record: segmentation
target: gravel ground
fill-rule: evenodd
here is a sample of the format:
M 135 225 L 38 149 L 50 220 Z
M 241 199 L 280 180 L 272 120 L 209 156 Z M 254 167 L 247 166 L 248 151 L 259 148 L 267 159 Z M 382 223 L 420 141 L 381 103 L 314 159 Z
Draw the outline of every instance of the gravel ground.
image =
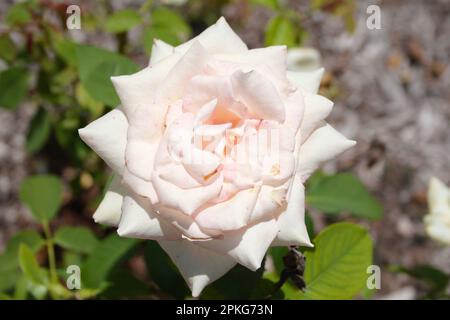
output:
M 314 15 L 306 24 L 311 36 L 307 44 L 319 49 L 327 72 L 322 89 L 337 93 L 333 100 L 337 103 L 329 121 L 348 136 L 358 141 L 357 146 L 334 162 L 327 165 L 326 170 L 353 170 L 384 204 L 385 216 L 383 220 L 369 224 L 375 241 L 375 262 L 383 267 L 382 288 L 378 297 L 391 293 L 396 297 L 410 298 L 417 297 L 423 288 L 408 277 L 388 272 L 386 266 L 392 264 L 412 265 L 431 263 L 450 272 L 450 249 L 441 248 L 425 236 L 422 220 L 427 211 L 426 194 L 428 179 L 434 175 L 450 185 L 450 70 L 449 66 L 450 48 L 450 2 L 445 0 L 425 1 L 368 1 L 358 1 L 357 30 L 351 35 L 346 33 L 339 19 L 323 14 Z M 26 174 L 26 155 L 23 149 L 26 129 L 33 110 L 23 105 L 15 115 L 0 109 L 0 251 L 4 240 L 16 231 L 30 223 L 29 214 L 17 201 L 17 191 L 20 181 Z M 267 10 L 258 10 L 247 19 L 239 32 L 252 47 L 260 46 L 263 40 L 262 27 L 270 16 Z M 367 5 L 375 3 L 381 7 L 381 30 L 369 30 L 365 23 Z M 235 13 L 240 10 L 238 4 L 224 8 L 223 14 L 229 18 L 231 25 L 238 17 Z M 315 219 L 319 227 L 324 224 L 323 217 L 318 215 Z M 291 1 L 292 5 L 301 8 L 303 2 Z

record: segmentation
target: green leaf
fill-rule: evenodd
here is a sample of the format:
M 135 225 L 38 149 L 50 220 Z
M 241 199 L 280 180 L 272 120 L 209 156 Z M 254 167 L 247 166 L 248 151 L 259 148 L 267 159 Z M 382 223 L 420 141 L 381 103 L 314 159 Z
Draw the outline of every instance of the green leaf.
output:
M 59 209 L 62 201 L 62 195 L 63 187 L 59 178 L 52 175 L 36 175 L 27 178 L 22 182 L 19 195 L 21 200 L 31 211 L 34 217 L 41 222 L 48 221 L 52 219 L 55 216 Z
M 279 9 L 279 5 L 278 0 L 251 0 L 251 2 L 257 5 L 260 5 L 266 7 L 270 9 L 275 10 Z
M 308 212 L 305 212 L 305 222 L 309 238 L 311 239 L 314 238 L 315 234 L 314 227 L 314 222 L 312 218 Z
M 140 24 L 142 21 L 141 17 L 138 12 L 131 9 L 125 9 L 114 12 L 106 21 L 105 28 L 106 32 L 117 33 L 125 32 Z
M 151 24 L 154 26 L 165 27 L 169 30 L 173 31 L 177 35 L 179 39 L 184 40 L 190 35 L 191 31 L 190 27 L 179 14 L 174 11 L 164 7 L 159 7 L 154 9 L 151 16 Z
M 12 297 L 4 293 L 0 292 L 0 301 L 5 300 L 12 300 Z
M 291 21 L 286 17 L 279 15 L 271 19 L 268 24 L 266 28 L 265 37 L 265 43 L 267 46 L 276 45 L 285 45 L 289 47 L 296 46 L 296 34 L 295 29 Z
M 187 39 L 191 33 L 191 27 L 183 19 L 183 18 L 174 11 L 164 7 L 160 7 L 152 11 L 151 21 L 151 25 L 145 28 L 143 33 L 145 49 L 150 54 L 154 39 L 160 39 L 172 45 L 177 45 Z
M 47 112 L 44 108 L 40 108 L 35 114 L 32 119 L 27 133 L 26 148 L 28 152 L 33 153 L 37 152 L 44 146 L 48 139 L 51 131 L 51 125 L 50 118 Z
M 62 227 L 57 230 L 54 236 L 55 243 L 64 248 L 67 249 L 82 253 L 86 253 L 88 254 L 93 252 L 99 243 L 98 239 L 90 229 L 85 227 L 73 227 L 65 226 L 67 227 Z
M 23 68 L 19 67 L 13 67 L 0 72 L 0 107 L 3 107 L 7 109 L 14 110 L 21 103 L 25 96 L 27 89 L 28 75 L 27 71 Z
M 69 266 L 74 265 L 78 265 L 78 266 L 82 265 L 83 260 L 83 256 L 81 255 L 83 254 L 66 251 L 63 254 L 63 265 L 65 269 L 61 271 L 62 273 L 62 278 L 66 278 L 68 275 L 66 272 L 66 268 Z
M 182 299 L 189 295 L 190 292 L 183 278 L 169 257 L 156 241 L 148 241 L 145 248 L 144 255 L 145 260 L 148 272 L 151 278 L 163 292 L 167 293 L 177 299 Z
M 59 57 L 61 57 L 68 65 L 75 66 L 77 65 L 77 58 L 76 51 L 77 45 L 76 43 L 71 41 L 64 38 L 56 38 L 54 41 L 54 47 L 55 51 Z
M 125 256 L 129 255 L 139 242 L 137 239 L 125 238 L 121 238 L 116 234 L 112 234 L 102 241 L 93 251 L 83 265 L 82 279 L 83 285 L 93 289 L 98 288 L 106 281 L 109 274 L 115 265 L 117 265 Z
M 43 247 L 45 243 L 43 238 L 36 231 L 32 230 L 24 230 L 26 231 L 21 231 L 12 236 L 8 242 L 4 253 L 0 257 L 0 274 L 5 273 L 8 271 L 17 270 L 18 266 L 18 254 L 19 248 L 21 244 L 25 244 L 35 253 Z
M 108 279 L 111 284 L 101 293 L 101 297 L 109 299 L 130 298 L 141 297 L 147 294 L 148 295 L 150 291 L 149 287 L 139 280 L 128 270 L 122 268 L 114 271 L 108 278 Z
M 279 276 L 285 267 L 283 261 L 283 257 L 288 254 L 289 250 L 288 247 L 272 247 L 269 249 L 269 253 L 272 258 L 274 265 L 276 271 Z
M 37 231 L 33 230 L 25 230 L 18 232 L 12 236 L 8 242 L 6 249 L 6 252 L 18 252 L 20 244 L 25 244 L 35 253 L 43 247 L 45 243 L 45 241 L 42 237 Z
M 76 85 L 75 90 L 75 96 L 78 102 L 82 107 L 88 109 L 91 114 L 93 118 L 97 118 L 101 116 L 102 115 L 104 110 L 104 106 L 100 101 L 93 99 L 81 83 L 80 83 Z
M 313 241 L 315 246 L 314 250 L 305 251 L 306 261 L 305 274 L 306 288 L 305 293 L 299 293 L 299 298 L 308 299 L 349 299 L 357 295 L 366 283 L 368 275 L 366 272 L 368 267 L 372 262 L 372 241 L 367 231 L 360 226 L 349 223 L 338 223 L 325 228 Z
M 92 97 L 107 105 L 114 107 L 120 103 L 119 99 L 110 80 L 110 77 L 120 75 L 126 75 L 134 73 L 138 71 L 138 67 L 134 62 L 123 56 L 110 51 L 95 47 L 86 45 L 79 45 L 76 50 L 77 54 L 77 64 L 81 82 L 90 95 Z
M 382 215 L 382 207 L 378 201 L 371 195 L 360 181 L 354 176 L 348 173 L 342 173 L 325 177 L 311 186 L 307 192 L 306 200 L 308 205 L 327 213 L 339 213 L 345 211 L 351 212 L 355 216 L 372 219 L 379 219 Z
M 19 3 L 10 7 L 6 15 L 6 19 L 5 20 L 7 24 L 11 26 L 16 25 L 21 25 L 25 24 L 31 20 L 31 15 L 30 13 L 24 4 Z
M 45 285 L 48 283 L 48 279 L 46 275 L 44 270 L 41 269 L 36 259 L 32 250 L 25 244 L 21 244 L 19 248 L 19 264 L 23 273 L 35 284 Z
M 237 265 L 227 273 L 224 276 L 207 287 L 205 289 L 201 295 L 201 299 L 249 299 L 254 293 L 255 288 L 263 275 L 264 267 L 259 268 L 257 271 L 252 271 L 240 265 Z
M 9 35 L 9 34 L 4 33 L 6 34 L 0 35 L 0 58 L 5 60 L 9 62 L 13 60 L 14 59 L 16 55 L 16 51 L 15 46 Z
M 0 273 L 0 292 L 9 290 L 9 289 L 13 288 L 17 281 L 19 277 L 19 273 L 18 270 L 14 269 L 12 270 L 5 271 Z
M 30 281 L 29 280 L 26 276 L 22 274 L 18 280 L 16 282 L 14 292 L 14 299 L 19 300 L 25 300 L 27 297 L 28 286 Z
M 169 30 L 164 27 L 155 26 L 145 27 L 143 35 L 144 39 L 144 45 L 146 52 L 150 54 L 153 44 L 154 39 L 159 39 L 174 46 L 175 46 L 181 43 L 179 39 L 176 34 Z
M 445 290 L 447 286 L 450 281 L 450 276 L 432 266 L 428 265 L 419 265 L 412 268 L 407 268 L 400 266 L 391 267 L 392 271 L 398 272 L 405 273 L 412 277 L 425 282 L 429 285 L 432 291 L 431 294 L 434 294 Z
M 253 291 L 251 296 L 250 299 L 266 299 L 270 297 L 270 299 L 281 300 L 284 298 L 284 292 L 281 290 L 276 291 L 278 292 L 274 292 L 278 281 L 276 276 L 275 275 L 274 279 L 270 279 L 264 275 L 264 277 L 258 280 Z

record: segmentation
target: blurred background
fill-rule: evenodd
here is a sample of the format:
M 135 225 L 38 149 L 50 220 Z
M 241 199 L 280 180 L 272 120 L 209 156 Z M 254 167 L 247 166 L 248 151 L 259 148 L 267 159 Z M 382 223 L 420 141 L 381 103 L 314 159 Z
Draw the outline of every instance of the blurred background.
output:
M 26 230 L 43 234 L 47 231 L 34 218 L 21 195 L 21 185 L 25 178 L 37 174 L 51 174 L 59 177 L 63 189 L 61 202 L 51 222 L 52 229 L 68 226 L 84 227 L 94 239 L 102 239 L 113 231 L 94 224 L 91 217 L 102 196 L 109 174 L 104 164 L 78 137 L 77 130 L 114 107 L 118 101 L 109 82 L 109 76 L 138 70 L 148 63 L 153 38 L 158 38 L 175 45 L 193 37 L 223 15 L 250 48 L 283 43 L 290 48 L 311 47 L 320 51 L 320 62 L 326 70 L 319 92 L 336 103 L 328 122 L 348 137 L 357 141 L 357 146 L 323 168 L 325 173 L 352 172 L 383 207 L 383 215 L 375 219 L 366 219 L 347 213 L 332 215 L 310 207 L 309 211 L 316 233 L 330 223 L 343 220 L 356 221 L 369 229 L 374 241 L 374 261 L 382 270 L 381 288 L 371 298 L 421 298 L 440 284 L 439 277 L 450 272 L 450 249 L 435 242 L 426 235 L 423 220 L 428 211 L 427 198 L 428 182 L 433 175 L 450 185 L 450 2 L 446 0 L 421 1 L 417 0 L 372 1 L 330 0 L 232 0 L 190 1 L 182 0 L 138 1 L 54 1 L 50 0 L 12 1 L 0 2 L 0 252 L 8 253 L 10 239 Z M 138 252 L 128 257 L 126 263 L 132 277 L 147 283 L 152 281 L 145 266 L 145 253 Z M 381 29 L 368 28 L 368 5 L 377 5 L 380 9 Z M 55 250 L 57 262 L 63 264 L 75 261 L 90 253 L 66 254 L 63 245 Z M 74 11 L 67 12 L 68 5 L 77 5 L 80 10 L 80 29 L 68 30 L 67 19 Z M 46 251 L 35 247 L 39 264 L 47 265 Z M 169 297 L 158 283 L 151 292 L 152 297 Z M 13 281 L 0 283 L 0 291 L 10 292 L 19 279 Z M 95 57 L 102 57 L 104 63 L 91 72 Z M 393 266 L 401 266 L 409 272 L 401 272 Z M 79 43 L 93 46 L 77 48 Z M 416 270 L 417 266 L 425 266 L 429 269 Z M 314 55 L 310 63 L 316 63 L 318 58 Z M 28 233 L 28 243 L 35 244 Z

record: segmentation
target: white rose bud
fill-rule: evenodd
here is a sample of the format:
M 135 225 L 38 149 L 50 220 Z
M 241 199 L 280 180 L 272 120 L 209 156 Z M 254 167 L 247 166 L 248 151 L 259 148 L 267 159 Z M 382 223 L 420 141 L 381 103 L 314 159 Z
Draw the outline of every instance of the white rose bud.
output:
M 424 217 L 425 229 L 430 237 L 443 244 L 450 245 L 450 189 L 442 182 L 434 177 L 430 180 L 428 192 L 428 204 L 430 212 Z
M 355 144 L 343 136 L 324 121 L 332 109 L 333 102 L 317 94 L 323 69 L 310 73 L 287 71 L 287 51 L 285 45 L 249 50 L 246 45 L 233 31 L 223 17 L 215 24 L 193 39 L 175 48 L 159 40 L 155 41 L 149 66 L 134 74 L 111 78 L 122 103 L 119 107 L 78 131 L 81 137 L 111 168 L 116 174 L 109 190 L 94 216 L 95 222 L 116 225 L 120 236 L 156 240 L 176 264 L 192 291 L 192 296 L 198 296 L 206 285 L 222 276 L 238 263 L 252 270 L 258 269 L 269 246 L 312 246 L 304 222 L 304 182 L 323 162 L 333 158 Z

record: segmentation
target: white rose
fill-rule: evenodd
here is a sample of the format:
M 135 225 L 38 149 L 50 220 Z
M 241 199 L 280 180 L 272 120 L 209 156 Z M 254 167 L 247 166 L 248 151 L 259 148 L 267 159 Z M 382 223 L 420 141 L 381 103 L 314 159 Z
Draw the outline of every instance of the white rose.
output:
M 109 165 L 116 175 L 109 190 L 94 216 L 96 222 L 118 226 L 118 233 L 122 236 L 156 240 L 177 265 L 192 291 L 192 296 L 198 296 L 206 285 L 222 276 L 238 263 L 252 270 L 258 269 L 269 246 L 295 245 L 312 246 L 304 222 L 304 182 L 321 163 L 334 157 L 354 145 L 324 121 L 334 104 L 317 93 L 323 69 L 308 74 L 286 71 L 286 46 L 278 46 L 249 50 L 222 17 L 218 22 L 193 39 L 177 47 L 173 47 L 159 40 L 155 41 L 149 66 L 134 75 L 113 77 L 112 81 L 123 104 L 79 131 L 81 138 Z
M 428 194 L 428 204 L 430 213 L 424 217 L 425 229 L 429 236 L 443 244 L 450 245 L 450 189 L 442 182 L 434 177 L 430 179 Z

